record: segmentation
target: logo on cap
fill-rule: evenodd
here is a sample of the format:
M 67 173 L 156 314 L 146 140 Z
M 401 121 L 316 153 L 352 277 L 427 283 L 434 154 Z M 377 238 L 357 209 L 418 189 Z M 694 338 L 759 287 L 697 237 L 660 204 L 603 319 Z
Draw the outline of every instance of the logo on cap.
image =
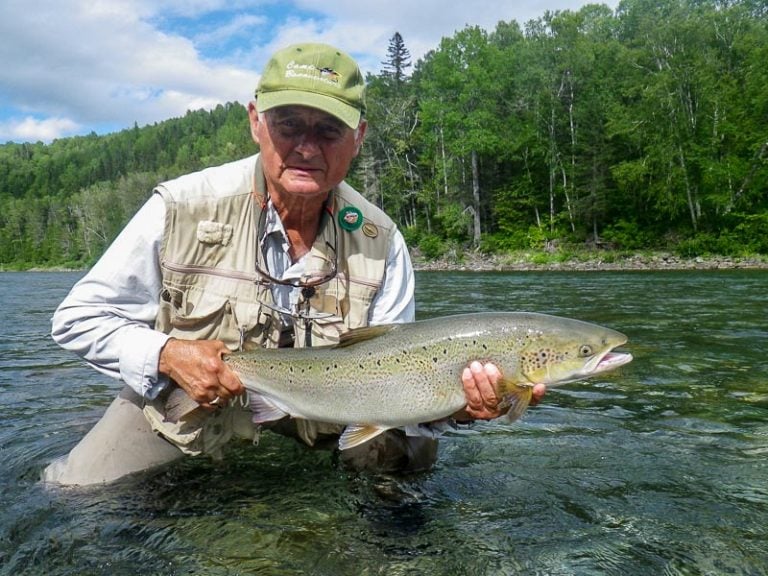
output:
M 312 64 L 304 64 L 298 63 L 293 59 L 285 65 L 285 78 L 303 78 L 313 80 L 318 80 L 335 86 L 338 85 L 342 77 L 338 72 L 328 67 L 320 68 Z

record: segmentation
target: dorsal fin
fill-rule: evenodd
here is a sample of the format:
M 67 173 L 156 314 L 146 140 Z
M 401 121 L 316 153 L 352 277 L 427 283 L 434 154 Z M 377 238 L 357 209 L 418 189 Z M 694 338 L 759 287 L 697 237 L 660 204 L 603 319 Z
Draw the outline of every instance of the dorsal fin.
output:
M 351 330 L 348 332 L 341 335 L 339 342 L 335 347 L 337 348 L 341 348 L 372 339 L 387 333 L 393 329 L 399 326 L 399 324 L 386 324 L 384 325 L 380 325 L 358 328 Z

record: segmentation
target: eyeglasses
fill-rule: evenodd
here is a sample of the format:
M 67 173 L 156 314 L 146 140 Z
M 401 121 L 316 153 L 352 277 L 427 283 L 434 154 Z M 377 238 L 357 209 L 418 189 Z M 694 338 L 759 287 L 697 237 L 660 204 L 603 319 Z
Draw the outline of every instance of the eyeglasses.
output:
M 286 107 L 286 110 L 276 109 L 265 111 L 265 117 L 272 133 L 285 140 L 295 141 L 309 138 L 320 143 L 335 144 L 341 142 L 352 130 L 334 116 L 325 114 L 324 118 L 312 124 L 308 123 L 304 115 L 295 112 L 295 107 Z
M 328 272 L 321 276 L 314 277 L 307 279 L 280 279 L 273 276 L 268 272 L 259 266 L 258 259 L 255 265 L 255 271 L 269 283 L 285 286 L 289 286 L 302 289 L 302 296 L 306 299 L 311 298 L 315 293 L 317 286 L 331 281 L 337 276 L 338 270 L 338 235 L 337 226 L 331 210 L 327 203 L 324 209 L 331 221 L 334 237 L 333 245 L 326 241 L 326 247 L 332 252 L 332 259 L 329 261 L 330 265 Z M 262 207 L 260 221 L 258 229 L 260 235 L 264 229 L 266 221 L 266 207 Z

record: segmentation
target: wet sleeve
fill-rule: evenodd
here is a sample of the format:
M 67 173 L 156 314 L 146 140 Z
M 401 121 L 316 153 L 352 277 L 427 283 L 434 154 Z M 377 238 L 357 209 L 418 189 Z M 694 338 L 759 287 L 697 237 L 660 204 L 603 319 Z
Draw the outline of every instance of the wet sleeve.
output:
M 153 195 L 128 224 L 96 264 L 73 288 L 54 313 L 52 324 L 52 337 L 60 346 L 77 354 L 102 373 L 121 379 L 142 396 L 154 398 L 168 381 L 158 374 L 159 353 L 169 337 L 153 329 L 158 310 L 161 281 L 159 258 L 165 221 L 165 204 L 158 195 Z
M 402 234 L 399 230 L 394 230 L 390 244 L 382 285 L 374 298 L 369 313 L 369 325 L 412 322 L 415 318 L 414 274 L 410 256 Z

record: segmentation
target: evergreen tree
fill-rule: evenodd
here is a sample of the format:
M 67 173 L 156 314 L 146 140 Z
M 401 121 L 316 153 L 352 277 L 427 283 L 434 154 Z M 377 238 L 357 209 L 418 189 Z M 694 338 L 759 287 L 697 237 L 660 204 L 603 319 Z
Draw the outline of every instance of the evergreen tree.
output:
M 391 81 L 397 91 L 400 89 L 405 81 L 406 77 L 406 69 L 411 68 L 410 54 L 400 33 L 396 31 L 390 40 L 387 52 L 388 59 L 382 62 L 383 67 L 382 76 Z

